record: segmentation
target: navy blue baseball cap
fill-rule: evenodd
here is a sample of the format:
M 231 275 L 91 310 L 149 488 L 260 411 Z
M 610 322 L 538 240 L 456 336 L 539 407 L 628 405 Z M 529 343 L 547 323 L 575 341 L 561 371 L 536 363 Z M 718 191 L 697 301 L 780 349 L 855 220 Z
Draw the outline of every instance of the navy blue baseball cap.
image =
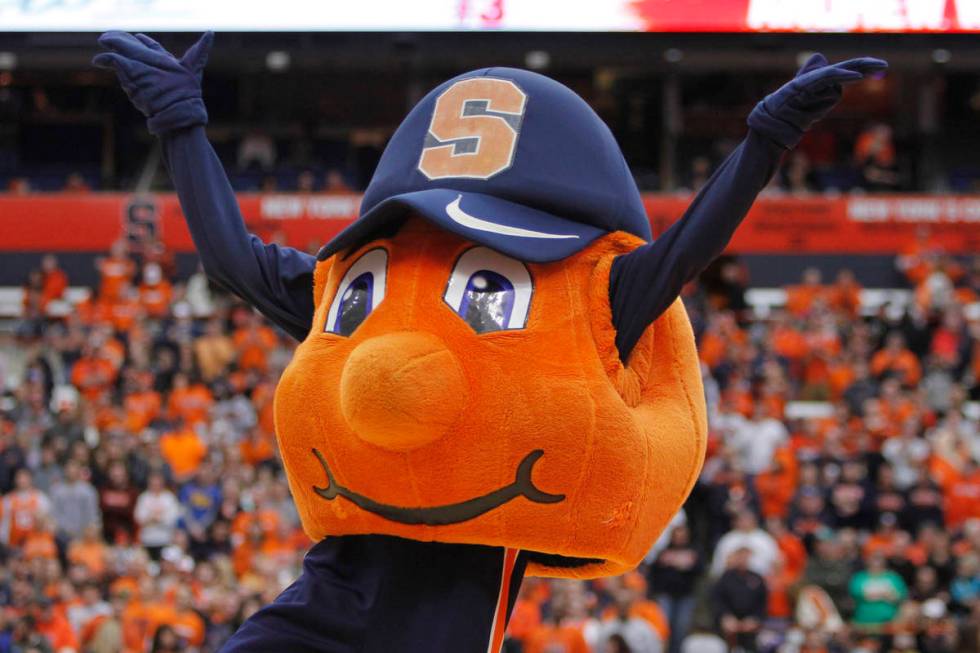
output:
M 649 241 L 651 237 L 649 222 L 637 188 L 617 142 L 606 125 L 583 99 L 563 85 L 540 74 L 517 69 L 495 67 L 469 72 L 445 82 L 430 92 L 414 107 L 390 139 L 363 198 L 358 219 L 319 251 L 319 260 L 364 243 L 409 213 L 417 213 L 450 232 L 526 262 L 552 262 L 570 256 L 606 233 L 622 230 Z

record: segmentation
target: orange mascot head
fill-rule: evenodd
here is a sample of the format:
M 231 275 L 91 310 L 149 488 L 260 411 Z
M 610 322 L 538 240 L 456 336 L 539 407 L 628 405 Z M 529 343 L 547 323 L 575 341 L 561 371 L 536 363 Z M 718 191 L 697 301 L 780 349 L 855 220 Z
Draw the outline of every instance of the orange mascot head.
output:
M 393 135 L 363 201 L 361 217 L 322 250 L 315 274 L 315 324 L 280 381 L 275 408 L 278 438 L 288 477 L 308 535 L 317 540 L 330 535 L 383 534 L 425 541 L 503 546 L 528 551 L 530 574 L 584 577 L 617 574 L 636 565 L 688 495 L 703 462 L 706 424 L 702 385 L 691 327 L 679 300 L 648 326 L 626 357 L 618 350 L 610 297 L 610 269 L 615 258 L 642 245 L 651 235 L 639 195 L 612 135 L 584 101 L 564 86 L 532 72 L 495 68 L 469 73 L 441 85 L 424 98 Z

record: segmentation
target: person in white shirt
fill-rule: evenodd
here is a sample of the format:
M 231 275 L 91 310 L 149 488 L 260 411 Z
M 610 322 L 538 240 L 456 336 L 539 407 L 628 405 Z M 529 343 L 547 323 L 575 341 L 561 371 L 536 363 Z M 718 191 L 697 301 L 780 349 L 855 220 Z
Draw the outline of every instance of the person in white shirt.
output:
M 772 464 L 775 452 L 789 440 L 789 434 L 783 422 L 769 416 L 766 404 L 760 401 L 755 403 L 754 413 L 751 421 L 738 413 L 723 413 L 717 418 L 715 426 L 722 430 L 725 435 L 725 444 L 736 453 L 742 469 L 748 474 L 755 475 L 766 471 Z
M 599 626 L 597 640 L 602 647 L 597 650 L 604 650 L 614 635 L 619 635 L 626 644 L 631 653 L 662 653 L 663 645 L 659 636 L 648 622 L 641 618 L 630 614 L 633 604 L 639 597 L 635 590 L 622 583 L 612 591 L 616 604 L 616 615 L 602 622 Z
M 166 488 L 163 476 L 156 472 L 149 477 L 147 490 L 138 497 L 135 509 L 135 519 L 140 527 L 140 542 L 154 560 L 158 560 L 162 549 L 173 541 L 180 512 L 179 504 L 175 495 Z
M 921 424 L 918 418 L 909 418 L 903 425 L 900 435 L 886 440 L 882 447 L 882 454 L 885 459 L 892 467 L 895 473 L 895 481 L 898 488 L 905 490 L 914 485 L 926 460 L 932 453 L 930 443 L 925 439 L 918 436 L 921 429 Z
M 734 529 L 720 538 L 715 549 L 710 571 L 712 576 L 718 577 L 724 572 L 727 560 L 737 550 L 743 547 L 750 549 L 751 554 L 748 564 L 749 569 L 764 577 L 768 576 L 772 570 L 774 564 L 781 555 L 775 539 L 763 529 L 759 528 L 756 516 L 750 512 L 742 512 L 736 516 Z

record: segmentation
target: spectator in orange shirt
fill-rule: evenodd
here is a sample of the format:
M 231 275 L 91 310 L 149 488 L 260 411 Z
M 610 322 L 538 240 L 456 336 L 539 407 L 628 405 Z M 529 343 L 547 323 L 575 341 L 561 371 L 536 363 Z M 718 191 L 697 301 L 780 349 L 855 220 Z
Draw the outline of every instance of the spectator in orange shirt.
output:
M 256 427 L 249 431 L 248 437 L 242 439 L 239 446 L 243 461 L 253 467 L 256 467 L 265 462 L 272 461 L 275 457 L 275 450 L 274 439 L 272 435 L 265 432 L 262 428 Z
M 46 308 L 49 303 L 54 300 L 61 299 L 65 291 L 68 287 L 68 278 L 65 272 L 58 266 L 58 262 L 55 256 L 51 254 L 46 254 L 41 261 L 42 291 L 41 298 L 42 308 Z
M 874 556 L 879 555 L 885 558 L 895 558 L 902 552 L 898 550 L 898 545 L 901 540 L 902 533 L 897 529 L 898 521 L 896 515 L 887 511 L 879 517 L 878 527 L 868 538 L 863 545 L 862 554 L 866 560 Z
M 510 619 L 508 623 L 507 636 L 521 645 L 522 650 L 526 650 L 527 643 L 532 633 L 540 627 L 542 622 L 541 608 L 536 596 L 538 580 L 533 578 L 528 578 L 521 584 Z
M 911 284 L 917 285 L 924 281 L 932 270 L 933 266 L 932 260 L 936 258 L 936 254 L 940 251 L 940 247 L 934 239 L 928 226 L 922 225 L 916 229 L 915 241 L 904 247 L 896 258 L 896 266 L 906 277 Z
M 822 274 L 817 268 L 808 268 L 803 272 L 801 284 L 786 287 L 786 308 L 793 316 L 802 317 L 809 313 L 817 299 L 825 296 L 826 290 L 822 283 Z
M 769 341 L 774 352 L 780 356 L 792 362 L 801 361 L 806 355 L 809 348 L 806 338 L 794 324 L 786 313 L 780 311 L 773 314 Z
M 178 418 L 174 429 L 164 434 L 160 440 L 160 452 L 169 465 L 177 482 L 183 482 L 189 480 L 195 474 L 208 453 L 208 448 L 195 431 L 183 418 Z
M 235 345 L 230 337 L 224 333 L 223 325 L 220 319 L 216 318 L 208 321 L 205 328 L 205 333 L 195 340 L 193 347 L 196 361 L 202 377 L 205 381 L 210 382 L 224 374 L 237 355 Z
M 834 283 L 830 288 L 827 295 L 827 300 L 830 307 L 853 319 L 859 315 L 861 302 L 860 297 L 862 287 L 857 281 L 852 271 L 848 269 L 843 269 L 838 272 Z
M 917 414 L 917 405 L 902 390 L 900 382 L 897 378 L 886 378 L 880 385 L 880 398 L 878 404 L 883 417 L 887 423 L 887 435 L 899 435 L 904 424 L 911 418 Z
M 36 527 L 27 534 L 20 547 L 23 558 L 28 562 L 40 559 L 47 560 L 57 560 L 58 550 L 54 534 L 55 524 L 52 518 L 44 516 L 36 519 Z
M 109 361 L 118 372 L 123 366 L 127 357 L 127 353 L 126 346 L 118 339 L 114 337 L 110 326 L 101 326 L 92 329 L 91 335 L 89 341 L 95 349 L 97 349 L 100 355 Z
M 726 356 L 732 356 L 735 352 L 734 350 L 744 346 L 748 341 L 748 335 L 737 326 L 734 313 L 730 310 L 714 315 L 701 338 L 698 349 L 702 360 L 713 369 L 723 362 Z
M 915 386 L 921 378 L 921 366 L 916 356 L 905 345 L 905 340 L 901 333 L 896 331 L 888 334 L 884 348 L 880 350 L 872 357 L 870 368 L 873 374 L 880 378 L 888 374 L 896 374 L 905 386 Z
M 122 290 L 132 282 L 135 271 L 135 265 L 128 255 L 126 241 L 118 240 L 111 245 L 109 257 L 101 258 L 96 261 L 96 266 L 100 273 L 101 277 L 99 296 L 101 300 L 111 302 L 118 298 Z
M 154 318 L 162 318 L 167 316 L 172 298 L 172 285 L 163 277 L 160 265 L 156 263 L 147 263 L 143 270 L 143 279 L 139 289 L 139 301 L 146 314 Z
M 126 417 L 126 428 L 133 434 L 138 434 L 150 425 L 153 421 L 159 417 L 162 409 L 162 400 L 160 394 L 152 389 L 153 375 L 146 371 L 133 371 L 127 374 L 127 385 L 130 391 L 125 395 L 123 401 Z
M 833 360 L 828 369 L 828 386 L 830 399 L 835 402 L 839 402 L 843 397 L 845 392 L 857 379 L 857 371 L 856 367 L 853 363 L 853 358 L 849 353 L 845 353 Z M 863 370 L 867 370 L 866 364 Z
M 233 341 L 238 352 L 238 367 L 243 370 L 254 370 L 265 372 L 268 366 L 268 352 L 276 346 L 277 340 L 275 332 L 270 328 L 262 324 L 256 314 L 250 312 L 243 314 L 242 325 L 234 332 Z
M 164 278 L 173 279 L 177 276 L 176 260 L 173 252 L 167 249 L 165 245 L 155 233 L 149 233 L 145 238 L 141 250 L 141 260 L 145 263 L 154 263 L 158 265 Z
M 108 548 L 101 536 L 101 529 L 99 525 L 89 525 L 81 538 L 70 542 L 67 553 L 67 559 L 73 564 L 80 565 L 88 570 L 95 579 L 101 578 L 106 571 Z
M 801 577 L 807 562 L 807 556 L 806 549 L 801 539 L 788 529 L 783 519 L 777 518 L 771 518 L 766 521 L 767 531 L 773 536 L 782 555 L 782 567 L 780 571 L 784 574 L 789 584 L 793 584 Z
M 262 550 L 266 536 L 265 532 L 261 524 L 257 521 L 249 521 L 245 527 L 244 534 L 244 539 L 234 550 L 232 557 L 233 568 L 236 575 L 240 577 L 244 575 L 252 565 L 254 556 Z
M 174 613 L 172 618 L 168 623 L 184 643 L 192 647 L 199 647 L 204 643 L 205 623 L 193 608 L 193 597 L 189 587 L 182 585 L 177 588 L 174 599 Z
M 755 481 L 756 490 L 759 495 L 762 516 L 767 518 L 772 517 L 785 518 L 796 489 L 798 473 L 798 464 L 793 448 L 785 446 L 776 450 L 773 456 L 773 463 L 756 476 Z
M 44 493 L 34 487 L 32 473 L 26 468 L 20 468 L 14 476 L 15 489 L 3 498 L 0 514 L 0 542 L 14 548 L 21 546 L 29 536 L 39 529 L 40 522 L 48 518 L 51 511 L 49 499 Z
M 176 373 L 173 378 L 173 387 L 168 402 L 168 413 L 172 419 L 183 418 L 189 426 L 193 426 L 205 422 L 208 417 L 209 411 L 214 401 L 212 394 L 206 386 L 198 382 L 192 382 L 184 373 Z
M 127 283 L 118 290 L 114 298 L 110 300 L 100 300 L 99 306 L 97 310 L 99 321 L 110 325 L 116 333 L 128 333 L 144 317 L 145 311 L 141 304 L 138 290 Z
M 893 132 L 891 126 L 881 123 L 876 123 L 867 127 L 859 136 L 855 143 L 854 152 L 854 159 L 861 177 L 861 187 L 866 190 L 882 192 L 895 190 L 899 182 L 896 165 L 896 154 L 893 139 Z
M 71 381 L 86 399 L 93 402 L 110 390 L 117 377 L 117 369 L 104 354 L 102 349 L 96 349 L 87 343 L 83 348 L 81 357 L 73 365 L 71 373 Z
M 70 623 L 65 616 L 56 610 L 51 599 L 42 595 L 28 608 L 28 612 L 34 619 L 36 631 L 46 638 L 54 651 L 59 653 L 63 651 L 79 651 L 79 645 L 77 637 Z
M 554 610 L 555 614 L 551 619 L 547 619 L 531 633 L 526 642 L 524 653 L 551 653 L 558 650 L 564 653 L 591 653 L 580 629 L 572 626 L 561 624 L 561 612 Z
M 945 498 L 945 513 L 946 525 L 951 528 L 961 527 L 968 519 L 977 519 L 980 514 L 980 468 L 970 455 L 963 456 L 962 463 L 956 473 L 950 474 L 942 487 Z

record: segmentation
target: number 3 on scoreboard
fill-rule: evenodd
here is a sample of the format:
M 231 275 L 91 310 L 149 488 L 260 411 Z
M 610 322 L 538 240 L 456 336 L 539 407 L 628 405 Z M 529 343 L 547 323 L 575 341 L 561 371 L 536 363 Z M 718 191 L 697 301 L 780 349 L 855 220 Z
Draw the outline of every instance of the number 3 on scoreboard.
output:
M 449 178 L 487 179 L 509 168 L 513 161 L 526 105 L 527 95 L 511 81 L 480 76 L 456 82 L 440 95 L 436 101 L 431 122 L 417 167 L 429 180 Z

